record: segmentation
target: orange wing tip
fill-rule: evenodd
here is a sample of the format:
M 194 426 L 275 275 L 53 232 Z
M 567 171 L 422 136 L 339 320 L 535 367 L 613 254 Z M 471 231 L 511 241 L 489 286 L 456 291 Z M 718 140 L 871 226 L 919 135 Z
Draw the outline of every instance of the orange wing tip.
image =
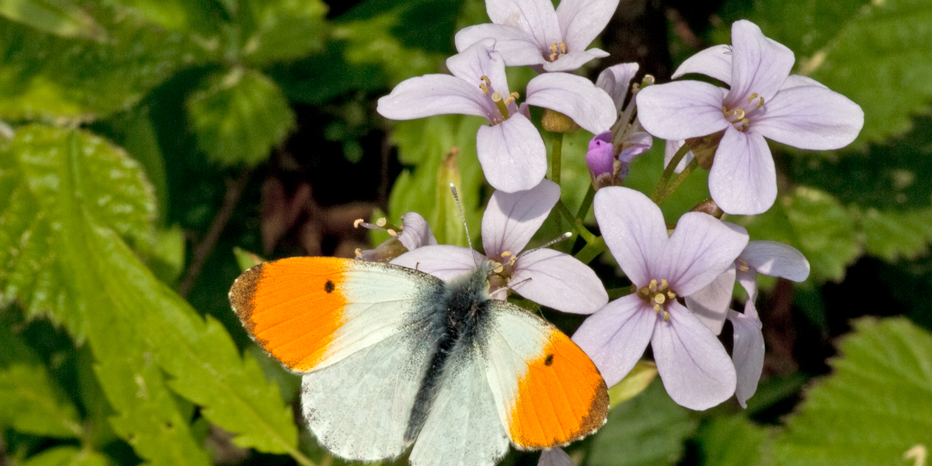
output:
M 298 257 L 263 263 L 244 272 L 234 283 L 229 295 L 232 306 L 251 337 L 266 351 L 289 369 L 300 372 L 310 371 L 323 360 L 329 347 L 343 323 L 343 310 L 346 304 L 344 293 L 345 270 L 351 261 L 344 259 L 309 257 Z
M 565 335 L 555 330 L 548 345 L 536 360 L 530 362 L 527 373 L 519 382 L 518 392 L 511 414 L 510 435 L 513 443 L 520 449 L 540 449 L 566 445 L 594 433 L 606 423 L 609 404 L 609 398 L 606 384 L 595 366 L 586 354 Z

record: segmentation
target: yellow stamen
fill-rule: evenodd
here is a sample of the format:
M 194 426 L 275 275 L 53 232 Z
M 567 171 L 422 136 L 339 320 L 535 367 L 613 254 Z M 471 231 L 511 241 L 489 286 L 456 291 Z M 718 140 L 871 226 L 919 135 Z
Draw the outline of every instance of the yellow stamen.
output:
M 480 76 L 480 80 L 484 81 L 483 82 L 479 84 L 479 88 L 482 90 L 483 94 L 488 95 L 489 93 L 489 86 L 491 86 L 491 84 L 490 80 L 487 76 L 483 75 L 484 76 Z
M 355 250 L 355 254 L 356 258 L 361 259 L 363 256 L 361 250 L 361 248 L 356 248 Z
M 747 100 L 749 101 L 747 102 L 751 102 L 758 97 L 758 94 L 756 93 L 754 93 L 750 95 Z
M 354 228 L 359 228 L 359 225 L 364 222 L 364 219 L 360 218 L 354 221 Z
M 507 105 L 503 99 L 501 94 L 498 92 L 496 92 L 491 95 L 491 99 L 497 106 L 500 111 L 503 118 L 508 120 L 509 116 L 509 112 L 507 106 Z
M 387 223 L 387 222 L 386 218 L 382 217 L 383 218 L 379 218 L 376 222 L 376 225 L 380 227 L 384 227 Z
M 665 295 L 661 294 L 657 294 L 654 296 L 654 300 L 657 304 L 661 304 L 661 305 L 665 303 L 666 299 Z
M 506 105 L 514 101 L 521 96 L 518 92 L 512 92 L 509 96 L 504 102 Z
M 670 313 L 664 310 L 663 313 L 663 321 L 665 322 L 669 322 L 670 318 Z
M 386 231 L 389 235 L 393 237 L 397 237 L 398 233 L 395 230 L 391 229 L 387 229 Z
M 566 43 L 561 41 L 559 44 L 561 54 L 565 55 L 567 52 L 567 47 Z
M 760 97 L 758 104 L 755 106 L 758 108 L 762 108 L 764 104 L 764 98 L 762 97 Z
M 738 263 L 737 267 L 739 268 L 737 269 L 743 272 L 747 272 L 751 270 L 750 269 L 749 265 L 746 260 L 739 258 L 737 261 Z

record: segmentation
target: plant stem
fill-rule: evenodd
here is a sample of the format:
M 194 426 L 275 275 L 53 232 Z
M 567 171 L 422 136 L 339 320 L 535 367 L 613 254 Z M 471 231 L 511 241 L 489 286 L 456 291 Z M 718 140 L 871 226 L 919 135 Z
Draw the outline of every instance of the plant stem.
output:
M 687 166 L 667 187 L 661 194 L 660 196 L 655 196 L 654 200 L 656 204 L 660 205 L 667 200 L 685 180 L 694 169 L 698 167 L 698 159 L 694 158 Z
M 561 163 L 562 149 L 562 145 L 564 134 L 561 132 L 556 134 L 553 140 L 552 147 L 551 162 L 552 160 L 551 175 L 551 180 L 558 185 L 560 185 Z
M 571 225 L 576 231 L 578 235 L 582 237 L 586 242 L 588 244 L 598 240 L 599 238 L 594 235 L 584 226 L 580 220 L 576 218 L 560 199 L 555 206 L 561 214 Z
M 595 237 L 593 241 L 586 243 L 588 244 L 573 257 L 575 257 L 582 262 L 587 264 L 597 257 L 601 253 L 606 251 L 606 245 L 602 237 Z
M 595 192 L 595 188 L 590 184 L 586 194 L 579 208 L 578 212 L 576 216 L 580 221 L 583 221 L 588 213 L 592 205 L 594 198 Z
M 659 204 L 658 199 L 665 190 L 666 187 L 677 166 L 690 149 L 688 145 L 684 144 L 676 153 L 673 157 L 670 162 L 665 168 L 651 198 L 654 202 Z

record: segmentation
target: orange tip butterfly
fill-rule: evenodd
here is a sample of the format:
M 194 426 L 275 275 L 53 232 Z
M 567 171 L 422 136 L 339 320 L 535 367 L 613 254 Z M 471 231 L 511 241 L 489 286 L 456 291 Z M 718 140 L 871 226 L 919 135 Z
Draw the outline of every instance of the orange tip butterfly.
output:
M 302 403 L 305 419 L 319 442 L 336 456 L 352 460 L 375 461 L 398 457 L 410 448 L 409 461 L 416 466 L 494 465 L 507 451 L 509 442 L 524 450 L 561 446 L 591 434 L 605 423 L 609 404 L 606 384 L 590 358 L 564 334 L 541 318 L 513 304 L 490 299 L 487 282 L 493 263 L 482 263 L 472 272 L 448 283 L 428 274 L 391 264 L 322 257 L 296 257 L 264 263 L 247 270 L 235 282 L 229 294 L 231 305 L 254 340 L 287 368 L 302 375 Z

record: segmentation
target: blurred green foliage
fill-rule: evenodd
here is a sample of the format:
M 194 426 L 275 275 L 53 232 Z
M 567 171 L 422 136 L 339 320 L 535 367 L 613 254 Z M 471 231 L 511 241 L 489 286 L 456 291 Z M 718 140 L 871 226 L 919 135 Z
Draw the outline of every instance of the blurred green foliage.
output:
M 457 186 L 470 232 L 478 233 L 484 203 L 490 194 L 474 152 L 478 117 L 447 116 L 391 123 L 374 114 L 375 100 L 407 77 L 443 71 L 457 28 L 487 21 L 479 0 L 367 0 L 351 6 L 312 0 L 0 0 L 0 463 L 31 465 L 269 463 L 330 461 L 294 414 L 299 381 L 255 347 L 229 309 L 226 293 L 242 266 L 257 259 L 233 248 L 261 251 L 265 192 L 257 180 L 266 175 L 324 180 L 339 186 L 340 202 L 372 200 L 377 189 L 359 181 L 365 163 L 392 158 L 394 167 L 378 207 L 393 223 L 412 210 L 427 218 L 440 243 L 466 245 L 465 231 L 447 186 Z M 797 72 L 813 77 L 863 106 L 866 126 L 853 147 L 815 155 L 773 145 L 781 176 L 779 201 L 763 216 L 728 219 L 746 226 L 754 239 L 775 239 L 800 249 L 813 265 L 810 280 L 796 289 L 797 303 L 813 339 L 848 331 L 831 327 L 857 314 L 900 315 L 932 327 L 931 287 L 932 193 L 929 183 L 932 124 L 932 7 L 924 0 L 730 0 L 715 13 L 725 22 L 697 32 L 708 43 L 728 43 L 730 21 L 746 17 L 797 53 Z M 670 402 L 658 380 L 639 395 L 618 403 L 601 433 L 569 449 L 574 458 L 590 465 L 911 464 L 902 456 L 916 445 L 930 447 L 932 336 L 904 318 L 860 320 L 841 346 L 831 374 L 803 392 L 811 367 L 765 381 L 745 414 L 728 405 L 694 414 Z M 591 135 L 582 130 L 564 137 L 561 199 L 574 213 L 582 201 L 590 180 L 582 155 Z M 633 163 L 627 185 L 649 193 L 659 177 L 663 148 L 659 142 Z M 663 207 L 668 222 L 708 195 L 705 171 L 695 173 Z M 543 242 L 567 230 L 566 221 L 553 214 L 539 234 Z M 206 254 L 199 251 L 221 213 L 229 220 Z M 522 89 L 533 72 L 510 70 L 511 88 Z M 850 276 L 864 262 L 878 270 L 862 282 Z M 801 393 L 805 400 L 787 421 L 775 425 Z M 613 272 L 608 255 L 596 265 L 607 276 Z M 509 462 L 533 463 L 537 458 L 509 456 Z M 293 147 L 299 135 L 313 142 Z M 271 254 L 295 252 L 285 246 Z

